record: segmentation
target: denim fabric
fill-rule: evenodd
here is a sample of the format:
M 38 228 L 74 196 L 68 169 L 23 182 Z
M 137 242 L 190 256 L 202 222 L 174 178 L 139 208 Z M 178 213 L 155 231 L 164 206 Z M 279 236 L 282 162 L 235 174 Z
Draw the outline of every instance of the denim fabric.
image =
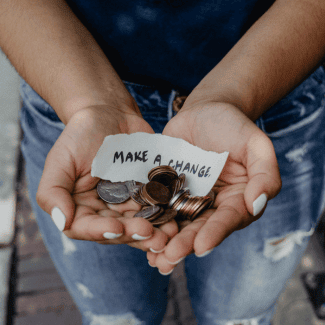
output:
M 325 154 L 324 150 L 325 130 L 325 74 L 323 68 L 319 68 L 295 90 L 264 114 L 256 123 L 272 139 L 278 160 L 283 183 L 283 187 L 279 195 L 269 203 L 263 216 L 248 227 L 232 234 L 210 254 L 202 258 L 192 255 L 184 259 L 189 292 L 198 324 L 207 325 L 232 325 L 241 323 L 252 325 L 269 325 L 273 315 L 276 300 L 283 289 L 286 281 L 291 276 L 300 260 L 319 217 L 324 204 L 324 188 Z M 160 324 L 166 308 L 166 295 L 169 277 L 160 275 L 156 269 L 148 266 L 145 253 L 125 245 L 105 246 L 94 243 L 69 239 L 58 230 L 49 216 L 38 207 L 35 198 L 46 155 L 64 128 L 51 107 L 22 80 L 21 91 L 23 102 L 21 121 L 24 134 L 22 148 L 25 159 L 31 200 L 45 243 L 62 278 L 82 313 L 84 324 Z M 136 100 L 143 115 L 156 132 L 162 132 L 164 126 L 174 114 L 171 109 L 176 91 L 167 92 L 125 82 L 126 86 Z

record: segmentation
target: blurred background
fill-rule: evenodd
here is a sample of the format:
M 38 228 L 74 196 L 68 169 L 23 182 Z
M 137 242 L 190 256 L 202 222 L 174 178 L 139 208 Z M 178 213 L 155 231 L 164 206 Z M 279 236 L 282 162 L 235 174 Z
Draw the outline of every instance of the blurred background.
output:
M 77 325 L 81 324 L 81 317 L 73 301 L 56 271 L 44 245 L 29 203 L 24 171 L 24 163 L 19 148 L 21 137 L 19 122 L 20 99 L 19 94 L 19 77 L 6 58 L 0 50 L 0 325 Z M 324 244 L 325 222 L 323 217 L 318 227 L 312 236 L 306 252 L 292 277 L 287 283 L 287 287 L 278 300 L 277 305 L 277 311 L 272 325 L 325 325 L 325 248 Z M 162 325 L 196 325 L 186 287 L 186 279 L 184 275 L 184 266 L 181 262 L 172 274 L 168 294 L 169 300 L 167 310 Z M 235 325 L 255 325 L 248 322 Z

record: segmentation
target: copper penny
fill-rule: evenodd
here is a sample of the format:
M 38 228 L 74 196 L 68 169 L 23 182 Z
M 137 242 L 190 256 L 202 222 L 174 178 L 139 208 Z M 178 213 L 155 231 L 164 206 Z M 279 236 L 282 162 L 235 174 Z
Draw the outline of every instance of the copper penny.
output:
M 202 201 L 201 205 L 197 208 L 196 209 L 192 215 L 190 217 L 191 221 L 195 220 L 199 215 L 202 212 L 206 209 L 208 208 L 211 203 L 212 200 L 211 197 L 205 196 L 203 198 L 202 196 Z
M 151 180 L 151 181 L 155 181 L 160 183 L 166 186 L 166 187 L 169 186 L 172 181 L 176 179 L 177 181 L 177 175 L 171 173 L 165 172 L 167 173 L 163 173 L 153 176 Z
M 214 204 L 215 200 L 215 192 L 213 190 L 209 190 L 211 191 L 206 195 L 209 196 L 212 200 L 209 206 L 208 207 L 208 208 L 212 208 Z
M 171 196 L 170 192 L 167 187 L 160 183 L 155 181 L 150 181 L 143 187 L 142 191 L 144 197 L 147 202 L 151 201 L 151 204 L 166 204 L 170 201 Z
M 169 183 L 168 188 L 173 198 L 174 195 L 175 196 L 178 191 L 177 188 L 178 190 L 179 179 L 176 179 L 172 180 L 170 184 Z
M 178 174 L 177 173 L 172 167 L 166 165 L 160 166 L 159 166 L 152 169 L 149 171 L 148 176 L 149 181 L 156 181 L 166 186 L 166 187 L 170 185 L 170 184 L 173 180 L 178 178 Z

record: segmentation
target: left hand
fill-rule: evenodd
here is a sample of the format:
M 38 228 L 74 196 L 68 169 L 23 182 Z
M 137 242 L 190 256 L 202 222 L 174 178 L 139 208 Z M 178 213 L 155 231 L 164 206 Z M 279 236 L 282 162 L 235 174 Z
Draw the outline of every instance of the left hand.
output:
M 246 227 L 261 216 L 265 209 L 267 203 L 265 199 L 270 200 L 279 193 L 281 186 L 281 181 L 276 157 L 272 143 L 268 137 L 247 117 L 236 107 L 230 104 L 217 102 L 205 102 L 189 106 L 185 104 L 181 110 L 165 127 L 163 134 L 182 139 L 205 150 L 221 153 L 225 151 L 229 152 L 228 159 L 220 176 L 213 189 L 217 195 L 213 208 L 205 211 L 195 220 L 182 225 L 180 232 L 171 239 L 162 253 L 156 254 L 148 251 L 147 256 L 150 265 L 158 267 L 161 273 L 165 274 L 171 271 L 181 259 L 192 253 L 200 256 L 217 246 L 233 232 Z

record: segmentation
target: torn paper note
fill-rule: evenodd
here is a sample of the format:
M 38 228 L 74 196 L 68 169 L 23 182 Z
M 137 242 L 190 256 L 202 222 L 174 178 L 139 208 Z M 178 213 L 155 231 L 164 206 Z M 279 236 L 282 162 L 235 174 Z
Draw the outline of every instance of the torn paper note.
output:
M 218 153 L 207 151 L 192 145 L 184 140 L 159 134 L 151 134 L 139 132 L 130 135 L 126 134 L 119 134 L 106 137 L 95 158 L 92 164 L 91 176 L 96 177 L 114 182 L 132 180 L 148 183 L 148 172 L 153 168 L 162 165 L 167 165 L 171 166 L 176 170 L 178 174 L 184 173 L 186 177 L 186 181 L 184 186 L 189 188 L 191 195 L 198 196 L 206 195 L 211 189 L 218 178 L 228 157 L 228 152 Z

